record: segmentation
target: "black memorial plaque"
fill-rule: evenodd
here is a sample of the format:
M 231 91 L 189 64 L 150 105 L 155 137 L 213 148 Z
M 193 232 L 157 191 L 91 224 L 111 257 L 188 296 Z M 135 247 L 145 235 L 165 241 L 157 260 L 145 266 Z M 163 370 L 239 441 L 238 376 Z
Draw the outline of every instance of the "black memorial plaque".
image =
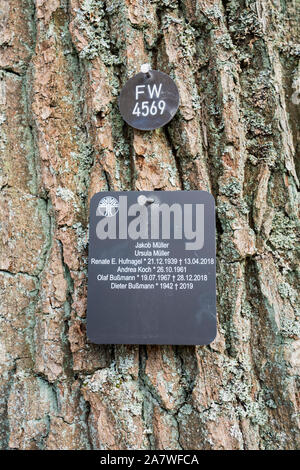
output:
M 90 205 L 90 236 L 89 245 L 87 334 L 91 341 L 98 344 L 148 344 L 199 345 L 211 343 L 216 335 L 216 287 L 215 254 L 215 207 L 212 195 L 204 191 L 169 191 L 141 192 L 132 191 L 128 192 L 101 192 L 94 195 Z
M 137 129 L 144 130 L 152 130 L 163 126 L 169 122 L 174 116 L 179 106 L 179 95 L 177 87 L 174 81 L 165 73 L 155 70 L 151 70 L 146 74 L 141 72 L 136 75 L 127 81 L 120 94 L 119 99 L 119 106 L 120 112 L 123 118 L 128 124 Z

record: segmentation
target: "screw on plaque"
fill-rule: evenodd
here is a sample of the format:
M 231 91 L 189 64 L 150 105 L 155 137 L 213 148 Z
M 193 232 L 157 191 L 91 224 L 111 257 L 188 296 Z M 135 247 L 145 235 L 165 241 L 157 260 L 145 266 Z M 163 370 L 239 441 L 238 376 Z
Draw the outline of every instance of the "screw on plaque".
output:
M 139 205 L 146 205 L 151 204 L 155 201 L 154 200 L 153 198 L 148 198 L 148 197 L 144 195 L 140 195 L 139 197 L 138 195 L 137 201 Z

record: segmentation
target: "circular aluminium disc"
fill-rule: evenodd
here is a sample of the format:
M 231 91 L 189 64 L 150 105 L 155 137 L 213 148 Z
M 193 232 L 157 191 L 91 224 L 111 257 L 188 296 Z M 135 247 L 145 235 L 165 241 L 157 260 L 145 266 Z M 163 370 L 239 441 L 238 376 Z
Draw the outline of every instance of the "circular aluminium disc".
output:
M 153 130 L 163 126 L 169 122 L 174 116 L 179 106 L 179 94 L 178 89 L 174 81 L 165 73 L 155 70 L 150 70 L 148 74 L 141 72 L 137 74 L 127 82 L 121 91 L 119 98 L 119 106 L 120 112 L 124 120 L 131 126 L 137 129 L 144 130 Z

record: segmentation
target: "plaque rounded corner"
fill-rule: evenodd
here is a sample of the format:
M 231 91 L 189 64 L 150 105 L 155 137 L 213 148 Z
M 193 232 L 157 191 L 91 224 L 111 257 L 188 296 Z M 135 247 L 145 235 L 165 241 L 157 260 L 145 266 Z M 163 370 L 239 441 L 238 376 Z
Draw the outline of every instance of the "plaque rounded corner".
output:
M 206 195 L 207 200 L 211 202 L 215 206 L 216 206 L 216 202 L 215 198 L 211 192 L 204 190 L 202 190 L 201 193 Z
M 210 344 L 216 339 L 218 331 L 217 328 L 216 328 L 212 337 L 206 341 L 204 345 L 208 345 Z
M 99 192 L 96 192 L 95 195 L 94 193 L 90 199 L 90 206 L 91 208 L 94 203 L 94 201 L 99 199 Z M 104 195 L 104 192 L 103 193 Z
M 96 344 L 101 344 L 96 336 L 94 336 L 92 330 L 91 332 L 91 328 L 90 328 L 87 323 L 86 336 L 87 340 L 91 343 Z

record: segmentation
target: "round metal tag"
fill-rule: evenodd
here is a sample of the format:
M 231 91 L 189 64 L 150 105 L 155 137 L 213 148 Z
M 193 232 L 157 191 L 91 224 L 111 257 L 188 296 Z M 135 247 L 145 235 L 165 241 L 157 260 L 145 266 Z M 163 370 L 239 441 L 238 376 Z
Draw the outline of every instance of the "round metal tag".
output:
M 174 116 L 179 106 L 179 94 L 178 89 L 174 81 L 165 73 L 155 70 L 150 70 L 146 73 L 140 72 L 132 78 L 128 80 L 121 92 L 119 98 L 119 106 L 120 112 L 124 120 L 131 126 L 137 129 L 144 130 L 152 130 L 163 126 L 169 122 Z

